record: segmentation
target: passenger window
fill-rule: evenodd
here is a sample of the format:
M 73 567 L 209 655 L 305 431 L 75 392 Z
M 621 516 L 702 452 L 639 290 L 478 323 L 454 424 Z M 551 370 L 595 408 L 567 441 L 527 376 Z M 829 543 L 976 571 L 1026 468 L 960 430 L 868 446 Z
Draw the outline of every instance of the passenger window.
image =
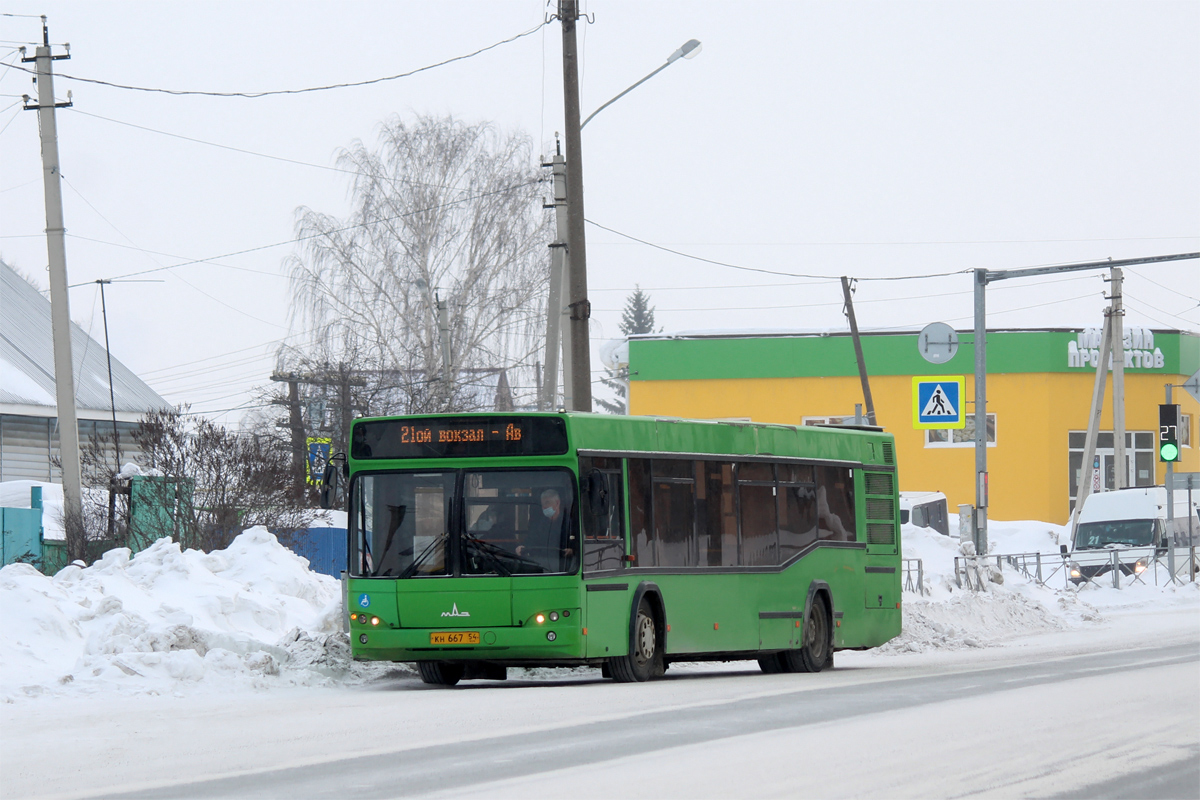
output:
M 814 483 L 794 484 L 781 484 L 779 486 L 779 518 L 780 560 L 783 564 L 817 541 L 817 502 L 816 487 Z
M 720 567 L 729 567 L 738 565 L 736 498 L 732 463 L 706 461 L 697 463 L 697 469 L 701 476 L 697 483 L 697 496 L 699 525 L 698 542 L 699 566 Z
M 657 546 L 657 565 L 663 567 L 687 567 L 696 566 L 697 560 L 693 543 L 695 531 L 695 465 L 691 460 L 655 459 L 653 463 L 654 478 L 653 483 L 653 519 L 654 539 Z
M 842 467 L 821 466 L 817 468 L 817 500 L 818 534 L 820 539 L 838 541 L 856 541 L 852 470 Z
M 778 563 L 778 546 L 776 500 L 776 488 L 771 464 L 758 463 L 738 464 L 738 499 L 741 536 L 740 564 L 748 566 L 765 565 L 774 565 Z
M 623 525 L 624 500 L 622 491 L 621 460 L 616 458 L 596 457 L 580 457 L 581 508 L 584 531 L 583 554 L 583 567 L 585 571 L 593 571 L 619 569 L 624 565 L 625 545 Z
M 654 552 L 650 517 L 651 513 L 651 481 L 650 459 L 631 459 L 627 461 L 630 518 L 629 529 L 631 553 L 634 567 L 651 567 L 657 565 Z

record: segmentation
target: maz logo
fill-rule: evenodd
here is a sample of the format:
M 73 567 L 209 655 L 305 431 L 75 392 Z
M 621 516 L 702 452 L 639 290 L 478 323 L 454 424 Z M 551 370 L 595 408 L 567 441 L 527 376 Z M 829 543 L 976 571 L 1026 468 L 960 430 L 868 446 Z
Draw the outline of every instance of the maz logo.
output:
M 448 612 L 442 612 L 441 617 L 470 617 L 470 612 L 460 612 L 457 608 L 456 602 L 452 607 L 452 611 Z

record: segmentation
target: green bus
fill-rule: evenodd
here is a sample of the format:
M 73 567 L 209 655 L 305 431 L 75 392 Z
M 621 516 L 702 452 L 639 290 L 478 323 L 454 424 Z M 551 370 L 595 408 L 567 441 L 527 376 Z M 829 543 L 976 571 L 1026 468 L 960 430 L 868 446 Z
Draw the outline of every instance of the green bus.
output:
M 757 660 L 765 672 L 816 672 L 831 666 L 834 650 L 877 647 L 901 633 L 901 564 L 894 437 L 875 428 L 813 427 L 570 413 L 487 413 L 358 419 L 353 422 L 347 463 L 349 524 L 347 596 L 353 658 L 416 663 L 426 684 L 453 685 L 464 678 L 505 678 L 508 666 L 596 666 L 617 682 L 643 681 L 662 675 L 672 661 Z

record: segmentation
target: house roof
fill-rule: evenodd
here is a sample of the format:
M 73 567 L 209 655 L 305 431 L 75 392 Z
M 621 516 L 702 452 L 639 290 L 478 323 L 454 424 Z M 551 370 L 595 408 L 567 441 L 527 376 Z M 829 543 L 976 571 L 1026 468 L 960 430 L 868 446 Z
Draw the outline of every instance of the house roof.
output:
M 0 406 L 40 407 L 49 410 L 48 416 L 57 416 L 54 360 L 50 301 L 8 265 L 0 260 Z M 110 406 L 109 383 L 105 347 L 71 322 L 71 334 L 77 409 L 108 412 Z M 141 414 L 153 409 L 167 408 L 171 405 L 115 357 L 112 361 L 113 396 L 117 412 Z

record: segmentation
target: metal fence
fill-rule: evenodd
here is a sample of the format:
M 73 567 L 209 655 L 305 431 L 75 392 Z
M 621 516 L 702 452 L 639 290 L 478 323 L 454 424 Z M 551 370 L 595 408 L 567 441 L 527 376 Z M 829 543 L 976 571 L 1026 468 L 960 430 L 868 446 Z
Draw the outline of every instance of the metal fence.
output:
M 903 572 L 902 591 L 915 592 L 921 595 L 925 595 L 923 568 L 923 563 L 921 559 L 912 559 L 906 558 L 901 560 L 903 561 Z
M 991 579 L 989 573 L 994 569 L 1003 575 L 1006 568 L 1042 586 L 1062 584 L 1063 588 L 1088 584 L 1111 586 L 1118 589 L 1133 585 L 1166 585 L 1196 582 L 1200 568 L 1196 546 L 1152 550 L 1148 548 L 1114 548 L 1074 554 L 1070 553 L 1047 554 L 1039 553 L 999 554 L 983 556 L 959 556 L 954 559 L 955 582 L 958 587 L 981 591 Z

